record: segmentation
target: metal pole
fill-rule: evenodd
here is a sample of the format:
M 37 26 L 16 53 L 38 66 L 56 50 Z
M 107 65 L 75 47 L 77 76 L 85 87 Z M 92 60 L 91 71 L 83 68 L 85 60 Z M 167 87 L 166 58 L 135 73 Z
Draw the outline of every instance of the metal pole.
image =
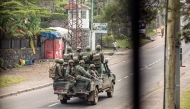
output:
M 93 29 L 93 7 L 94 3 L 93 5 L 93 0 L 91 0 L 91 30 L 90 43 L 91 51 L 92 49 L 92 41 Z
M 101 35 L 101 53 L 102 51 L 102 33 L 100 33 Z

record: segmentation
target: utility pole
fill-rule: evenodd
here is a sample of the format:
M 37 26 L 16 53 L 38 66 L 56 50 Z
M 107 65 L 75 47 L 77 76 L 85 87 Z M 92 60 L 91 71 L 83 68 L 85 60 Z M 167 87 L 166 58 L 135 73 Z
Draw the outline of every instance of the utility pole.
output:
M 164 101 L 165 101 L 164 105 L 164 109 L 175 109 L 175 102 L 174 98 L 175 92 L 175 71 L 176 65 L 175 67 L 176 61 L 176 48 L 175 41 L 176 19 L 176 6 L 178 2 L 178 0 L 168 0 L 168 8 L 167 30 L 166 42 L 165 55 L 166 55 L 165 60 L 165 77 L 166 75 L 165 82 L 165 92 Z
M 175 98 L 174 96 L 175 104 L 175 109 L 180 109 L 180 65 L 181 67 L 180 58 L 180 39 L 178 39 L 179 43 L 177 43 L 176 48 L 176 59 L 175 68 L 176 66 L 175 71 Z M 179 31 L 180 31 L 180 6 L 176 6 L 176 15 L 175 13 L 176 17 L 176 22 L 175 33 L 175 37 L 179 37 L 177 36 Z M 176 0 L 177 4 L 180 4 L 180 0 Z
M 93 10 L 94 0 L 91 0 L 91 30 L 90 43 L 91 51 L 92 49 L 92 42 L 93 30 L 93 12 L 94 14 Z

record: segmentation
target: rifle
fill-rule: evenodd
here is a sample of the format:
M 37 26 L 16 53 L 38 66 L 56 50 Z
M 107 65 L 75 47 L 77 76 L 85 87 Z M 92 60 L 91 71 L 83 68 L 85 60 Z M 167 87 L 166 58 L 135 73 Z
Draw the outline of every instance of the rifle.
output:
M 100 80 L 98 78 L 92 75 L 91 74 L 92 79 L 98 82 L 99 84 Z

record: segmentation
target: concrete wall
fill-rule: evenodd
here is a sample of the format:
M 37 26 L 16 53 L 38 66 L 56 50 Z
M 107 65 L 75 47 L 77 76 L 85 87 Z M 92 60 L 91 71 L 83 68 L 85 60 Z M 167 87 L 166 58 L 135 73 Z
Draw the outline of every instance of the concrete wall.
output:
M 3 58 L 4 62 L 4 66 L 7 67 L 9 65 L 14 65 L 16 63 L 20 64 L 19 63 L 19 59 L 28 60 L 32 58 L 36 59 L 40 59 L 41 58 L 40 53 L 40 48 L 35 48 L 36 52 L 36 54 L 33 54 L 33 52 L 31 48 L 26 48 L 22 49 L 0 49 L 0 58 Z

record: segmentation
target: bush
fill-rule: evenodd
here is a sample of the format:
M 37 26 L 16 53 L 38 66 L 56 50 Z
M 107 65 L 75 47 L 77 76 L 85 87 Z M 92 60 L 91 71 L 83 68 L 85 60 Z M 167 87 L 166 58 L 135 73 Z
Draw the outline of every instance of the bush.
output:
M 112 35 L 105 35 L 107 36 L 102 36 L 103 47 L 104 46 L 112 46 L 112 44 L 115 40 L 114 36 Z
M 121 39 L 121 40 L 126 38 L 128 36 L 126 36 L 122 34 L 120 34 L 119 39 Z

